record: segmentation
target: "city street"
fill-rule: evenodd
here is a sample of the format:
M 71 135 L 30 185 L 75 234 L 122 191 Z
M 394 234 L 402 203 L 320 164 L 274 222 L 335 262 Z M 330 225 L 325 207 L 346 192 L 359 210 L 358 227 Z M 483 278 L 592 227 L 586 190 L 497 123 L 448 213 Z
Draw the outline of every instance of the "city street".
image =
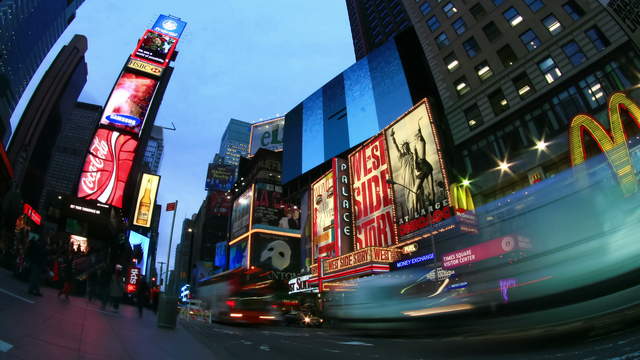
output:
M 289 327 L 265 327 L 261 328 L 210 324 L 196 321 L 182 322 L 182 326 L 210 349 L 217 359 L 245 359 L 258 357 L 264 359 L 346 359 L 564 359 L 594 360 L 598 359 L 625 360 L 640 359 L 640 328 L 614 333 L 604 336 L 595 336 L 586 337 L 580 334 L 567 334 L 550 337 L 538 337 L 532 340 L 508 338 L 503 339 L 458 337 L 445 339 L 439 338 L 404 338 L 400 337 L 392 338 L 352 335 L 346 332 L 326 329 L 313 329 Z
M 98 302 L 88 303 L 86 298 L 71 297 L 68 302 L 56 298 L 57 290 L 42 287 L 43 297 L 35 297 L 27 295 L 26 288 L 27 284 L 16 281 L 7 270 L 0 269 L 0 359 L 177 359 L 210 358 L 208 351 L 181 328 L 173 330 L 161 329 L 156 326 L 156 316 L 146 309 L 142 320 L 137 317 L 137 308 L 121 304 L 119 314 L 112 311 L 101 311 Z

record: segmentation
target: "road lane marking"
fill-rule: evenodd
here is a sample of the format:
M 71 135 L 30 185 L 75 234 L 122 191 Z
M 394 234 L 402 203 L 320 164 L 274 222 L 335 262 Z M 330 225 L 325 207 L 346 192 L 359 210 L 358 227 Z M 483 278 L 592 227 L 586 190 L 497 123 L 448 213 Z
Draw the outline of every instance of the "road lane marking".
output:
M 7 352 L 14 346 L 10 344 L 1 340 L 0 341 L 0 351 L 3 352 Z
M 31 300 L 30 300 L 15 294 L 9 291 L 0 288 L 0 292 L 4 293 L 26 302 L 29 303 L 33 304 L 36 302 Z
M 351 345 L 368 346 L 373 346 L 373 344 L 357 341 L 351 341 L 347 342 L 336 342 L 340 344 Z

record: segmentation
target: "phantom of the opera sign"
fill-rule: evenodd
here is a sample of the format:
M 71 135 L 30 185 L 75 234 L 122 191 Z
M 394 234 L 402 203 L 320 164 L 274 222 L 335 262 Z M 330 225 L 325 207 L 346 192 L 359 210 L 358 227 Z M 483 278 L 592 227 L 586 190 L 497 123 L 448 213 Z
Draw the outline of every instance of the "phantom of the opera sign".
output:
M 349 156 L 349 164 L 351 169 L 352 193 L 353 207 L 355 211 L 355 240 L 356 250 L 368 247 L 388 247 L 395 243 L 394 230 L 392 188 L 386 181 L 390 171 L 388 164 L 384 136 L 379 134 Z
M 414 232 L 440 222 L 452 216 L 449 201 L 449 191 L 437 133 L 427 101 L 420 103 L 384 131 L 388 147 L 390 173 L 394 183 L 393 188 L 397 228 L 400 241 L 408 239 Z

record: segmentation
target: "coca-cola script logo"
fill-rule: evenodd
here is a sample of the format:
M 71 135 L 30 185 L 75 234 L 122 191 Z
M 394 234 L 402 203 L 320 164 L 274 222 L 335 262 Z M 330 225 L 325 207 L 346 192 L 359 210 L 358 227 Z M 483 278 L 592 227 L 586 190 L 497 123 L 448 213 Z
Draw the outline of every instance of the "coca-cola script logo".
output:
M 85 161 L 78 188 L 78 197 L 95 200 L 117 207 L 122 207 L 122 197 L 135 154 L 137 141 L 131 136 L 105 129 L 99 129 L 94 137 Z

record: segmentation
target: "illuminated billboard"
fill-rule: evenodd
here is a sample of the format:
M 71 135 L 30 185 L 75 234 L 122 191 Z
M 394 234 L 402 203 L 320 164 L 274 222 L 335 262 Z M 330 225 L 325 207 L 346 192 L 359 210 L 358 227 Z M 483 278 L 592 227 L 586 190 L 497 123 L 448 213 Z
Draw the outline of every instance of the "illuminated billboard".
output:
M 148 255 L 150 238 L 133 231 L 129 231 L 129 243 L 132 250 L 133 258 L 141 269 L 141 272 L 144 276 L 146 267 Z
M 210 190 L 219 191 L 226 191 L 230 190 L 235 180 L 235 167 L 226 164 L 222 164 L 210 163 L 208 166 L 207 175 L 205 185 L 205 190 L 210 191 Z
M 136 225 L 146 227 L 150 227 L 157 193 L 159 185 L 160 177 L 161 176 L 143 173 L 135 207 L 135 211 L 133 224 Z
M 283 150 L 283 138 L 285 117 L 281 117 L 254 124 L 251 127 L 251 132 L 249 153 L 252 157 L 260 148 L 265 148 L 274 151 L 279 151 Z
M 396 241 L 395 234 L 395 223 L 393 219 L 393 203 L 391 186 L 386 182 L 390 171 L 387 160 L 385 140 L 383 135 L 378 135 L 349 155 L 349 164 L 351 172 L 353 209 L 355 209 L 355 251 L 367 247 L 385 247 L 393 245 Z
M 439 140 L 428 103 L 424 101 L 417 105 L 385 130 L 390 166 L 390 174 L 394 183 L 393 190 L 395 205 L 395 212 L 399 241 L 405 240 L 418 230 L 448 218 L 452 215 L 449 202 L 449 189 L 443 162 L 441 156 Z
M 249 227 L 251 210 L 251 205 L 253 192 L 253 188 L 249 188 L 240 197 L 236 199 L 233 205 L 232 215 L 231 222 L 231 239 L 235 238 L 249 231 Z
M 229 247 L 229 270 L 232 270 L 241 267 L 247 266 L 248 241 L 241 241 L 230 246 Z
M 111 94 L 105 106 L 100 122 L 101 125 L 109 125 L 121 130 L 139 134 L 144 124 L 150 105 L 152 101 L 158 85 L 158 80 L 141 75 L 135 74 L 125 70 L 121 74 L 113 89 Z
M 312 219 L 312 261 L 315 262 L 318 257 L 333 257 L 338 255 L 337 247 L 334 240 L 334 172 L 330 171 L 311 185 Z
M 299 269 L 299 257 L 300 252 L 299 245 L 299 239 L 268 234 L 254 234 L 251 240 L 251 265 L 267 270 L 271 270 L 279 272 L 297 272 Z
M 131 57 L 140 60 L 147 61 L 160 66 L 166 67 L 170 61 L 178 40 L 177 38 L 158 32 L 151 30 L 147 30 L 139 42 Z
M 637 179 L 631 161 L 621 114 L 621 108 L 625 109 L 638 127 L 640 127 L 640 107 L 623 92 L 614 92 L 610 97 L 608 102 L 609 130 L 593 117 L 587 114 L 578 114 L 572 119 L 568 130 L 570 158 L 572 166 L 576 166 L 585 162 L 587 158 L 584 136 L 586 131 L 604 153 L 617 176 L 618 181 L 625 195 L 630 195 L 638 190 Z
M 255 184 L 255 192 L 253 205 L 252 228 L 261 228 L 265 229 L 274 228 L 300 230 L 300 211 L 297 206 L 287 203 L 282 200 L 282 187 L 279 185 L 260 183 Z
M 207 196 L 207 202 L 206 209 L 208 215 L 219 216 L 225 216 L 229 215 L 232 206 L 231 201 L 224 192 L 220 191 L 211 191 Z
M 168 35 L 179 39 L 186 26 L 186 22 L 182 21 L 180 18 L 169 15 L 160 15 L 154 24 L 152 28 L 154 31 Z
M 123 134 L 116 131 L 104 129 L 98 129 L 92 142 L 85 160 L 78 187 L 77 197 L 85 199 L 94 200 L 120 208 L 122 208 L 122 199 L 125 186 L 129 176 L 138 143 L 136 139 L 129 135 Z

